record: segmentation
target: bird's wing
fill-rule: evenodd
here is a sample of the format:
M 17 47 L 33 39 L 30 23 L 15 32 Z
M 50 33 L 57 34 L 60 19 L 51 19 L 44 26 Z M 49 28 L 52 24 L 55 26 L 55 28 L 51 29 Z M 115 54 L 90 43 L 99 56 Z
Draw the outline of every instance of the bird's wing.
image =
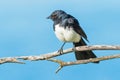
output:
M 80 26 L 77 20 L 78 19 L 72 18 L 68 18 L 67 21 L 68 27 L 72 27 L 75 31 L 88 41 L 87 36 L 83 30 Z

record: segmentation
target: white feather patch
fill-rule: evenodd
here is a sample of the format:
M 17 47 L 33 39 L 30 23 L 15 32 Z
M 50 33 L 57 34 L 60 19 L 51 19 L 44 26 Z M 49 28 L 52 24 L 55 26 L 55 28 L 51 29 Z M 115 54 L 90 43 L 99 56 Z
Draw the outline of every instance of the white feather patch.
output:
M 71 28 L 66 27 L 66 28 L 63 27 L 58 24 L 56 25 L 55 26 L 55 33 L 58 39 L 64 42 L 79 42 L 81 38 L 82 37 Z

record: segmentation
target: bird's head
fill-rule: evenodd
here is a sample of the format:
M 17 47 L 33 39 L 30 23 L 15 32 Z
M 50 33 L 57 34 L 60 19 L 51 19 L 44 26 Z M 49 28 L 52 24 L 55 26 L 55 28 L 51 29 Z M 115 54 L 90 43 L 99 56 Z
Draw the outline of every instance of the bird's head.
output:
M 51 15 L 46 18 L 49 19 L 50 19 L 54 21 L 56 20 L 60 20 L 64 14 L 67 14 L 62 10 L 55 10 L 54 13 L 53 11 Z

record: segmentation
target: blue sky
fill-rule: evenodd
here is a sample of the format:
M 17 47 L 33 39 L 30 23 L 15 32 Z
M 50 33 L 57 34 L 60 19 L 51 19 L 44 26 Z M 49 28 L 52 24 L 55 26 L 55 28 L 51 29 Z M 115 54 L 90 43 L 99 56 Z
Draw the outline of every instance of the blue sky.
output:
M 88 36 L 89 41 L 90 41 L 89 45 L 98 44 L 120 45 L 120 36 L 119 38 L 120 30 L 120 1 L 118 0 L 76 0 L 78 1 L 72 0 L 1 0 L 0 3 L 0 57 L 16 56 L 31 55 L 38 55 L 46 53 L 55 51 L 59 49 L 62 43 L 55 37 L 52 26 L 53 22 L 45 18 L 50 15 L 52 11 L 59 9 L 63 10 L 77 18 L 79 20 L 80 24 Z M 94 63 L 71 66 L 63 68 L 58 74 L 55 74 L 55 71 L 58 67 L 59 66 L 55 63 L 50 62 L 46 61 L 33 61 L 35 62 L 28 61 L 24 61 L 27 63 L 23 65 L 21 64 L 4 64 L 0 65 L 0 80 L 79 80 L 77 79 L 86 80 L 90 79 L 93 80 L 119 80 L 120 78 L 119 76 L 120 72 L 119 68 L 120 66 L 119 61 L 120 59 L 115 59 L 113 60 L 103 61 L 99 64 L 92 64 Z M 111 55 L 117 53 L 119 53 L 119 51 L 115 51 L 109 50 L 111 51 L 94 51 L 97 56 Z M 67 61 L 73 61 L 75 60 L 74 55 L 73 53 L 65 55 L 56 58 L 61 59 Z M 68 48 L 73 47 L 72 44 L 69 43 L 65 45 L 64 49 Z

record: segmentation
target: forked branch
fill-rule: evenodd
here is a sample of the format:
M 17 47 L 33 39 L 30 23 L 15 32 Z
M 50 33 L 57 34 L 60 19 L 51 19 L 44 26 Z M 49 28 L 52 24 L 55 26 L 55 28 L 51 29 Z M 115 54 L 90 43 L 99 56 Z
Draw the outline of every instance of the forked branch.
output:
M 62 51 L 64 52 L 61 54 L 57 52 L 59 51 L 57 51 L 50 53 L 43 54 L 35 56 L 24 56 L 12 57 L 8 57 L 0 58 L 0 64 L 9 63 L 18 63 L 23 64 L 25 63 L 20 61 L 21 59 L 24 60 L 29 60 L 33 61 L 42 60 L 48 60 L 54 62 L 61 64 L 60 65 L 59 70 L 58 68 L 57 73 L 62 67 L 67 66 L 80 64 L 91 63 L 92 62 L 106 60 L 116 58 L 120 58 L 120 54 L 107 56 L 97 58 L 93 58 L 85 60 L 81 60 L 70 62 L 66 62 L 59 60 L 55 59 L 51 59 L 51 58 L 65 54 L 75 51 L 80 51 L 95 50 L 120 50 L 120 45 L 94 45 L 90 46 L 81 46 L 73 48 L 70 48 Z

